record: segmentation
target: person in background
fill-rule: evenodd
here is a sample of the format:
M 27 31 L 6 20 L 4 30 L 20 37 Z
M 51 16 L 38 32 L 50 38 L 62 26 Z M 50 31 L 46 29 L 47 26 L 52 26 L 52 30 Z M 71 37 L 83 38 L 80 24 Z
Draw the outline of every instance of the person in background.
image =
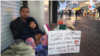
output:
M 76 18 L 77 21 L 78 12 L 77 9 L 75 12 Z
M 98 19 L 99 21 L 100 15 L 100 9 L 98 9 L 99 16 Z
M 60 10 L 61 18 L 63 17 L 63 10 Z
M 87 10 L 87 16 L 89 16 L 89 12 Z
M 78 13 L 78 16 L 80 16 L 80 10 Z
M 72 13 L 70 9 L 69 11 L 69 17 L 71 17 L 71 13 Z
M 82 10 L 81 12 L 83 17 L 83 15 L 84 11 Z
M 64 11 L 63 9 L 62 12 L 62 16 L 63 18 Z

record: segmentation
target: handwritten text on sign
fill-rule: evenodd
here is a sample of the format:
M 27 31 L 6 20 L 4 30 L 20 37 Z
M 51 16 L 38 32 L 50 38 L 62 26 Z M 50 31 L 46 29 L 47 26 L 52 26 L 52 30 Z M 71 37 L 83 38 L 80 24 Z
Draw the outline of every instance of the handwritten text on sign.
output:
M 50 55 L 55 54 L 68 53 L 78 53 L 80 49 L 80 43 L 81 35 L 81 31 L 50 31 L 48 37 L 48 54 Z

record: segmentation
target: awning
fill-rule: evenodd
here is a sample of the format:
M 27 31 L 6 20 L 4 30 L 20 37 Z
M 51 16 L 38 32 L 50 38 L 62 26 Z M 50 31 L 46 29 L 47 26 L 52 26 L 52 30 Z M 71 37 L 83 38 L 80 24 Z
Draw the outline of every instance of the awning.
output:
M 82 8 L 79 7 L 77 7 L 72 10 L 76 10 L 74 11 L 79 10 Z

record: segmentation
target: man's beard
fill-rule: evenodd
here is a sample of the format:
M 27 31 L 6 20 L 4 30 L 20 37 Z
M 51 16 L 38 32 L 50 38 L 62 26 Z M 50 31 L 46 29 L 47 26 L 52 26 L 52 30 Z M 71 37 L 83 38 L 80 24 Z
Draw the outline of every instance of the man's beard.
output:
M 26 20 L 28 17 L 21 17 Z
M 28 18 L 23 18 L 26 19 Z

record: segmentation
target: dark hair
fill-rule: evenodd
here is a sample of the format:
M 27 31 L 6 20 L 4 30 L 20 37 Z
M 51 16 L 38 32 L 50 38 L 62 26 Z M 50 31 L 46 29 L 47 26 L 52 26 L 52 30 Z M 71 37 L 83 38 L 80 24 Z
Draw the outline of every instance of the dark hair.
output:
M 30 22 L 36 22 L 32 19 L 30 19 L 29 18 L 28 23 L 29 26 Z
M 19 8 L 21 9 L 20 10 L 21 12 L 22 8 L 28 8 L 28 6 L 23 6 Z

